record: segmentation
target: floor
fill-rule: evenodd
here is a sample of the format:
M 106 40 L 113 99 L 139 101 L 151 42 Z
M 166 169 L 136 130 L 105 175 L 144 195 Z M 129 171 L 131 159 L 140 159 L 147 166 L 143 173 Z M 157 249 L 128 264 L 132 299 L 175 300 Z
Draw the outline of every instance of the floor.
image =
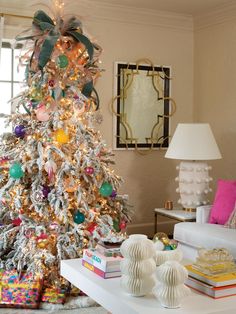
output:
M 82 308 L 71 310 L 33 310 L 15 309 L 11 309 L 1 308 L 0 310 L 0 314 L 52 314 L 50 313 L 57 314 L 107 314 L 107 312 L 104 308 L 100 307 L 90 307 L 86 308 Z

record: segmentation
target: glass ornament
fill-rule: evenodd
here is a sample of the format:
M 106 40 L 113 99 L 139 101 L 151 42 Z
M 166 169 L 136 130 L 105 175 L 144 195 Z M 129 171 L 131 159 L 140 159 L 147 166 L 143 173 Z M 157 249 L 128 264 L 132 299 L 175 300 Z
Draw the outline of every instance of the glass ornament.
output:
M 58 129 L 55 133 L 55 138 L 57 142 L 61 144 L 65 144 L 69 142 L 69 137 L 67 133 L 62 129 Z
M 56 82 L 52 79 L 51 78 L 48 82 L 48 84 L 50 87 L 54 87 L 55 83 Z
M 67 56 L 63 54 L 64 55 L 59 55 L 57 59 L 57 63 L 60 68 L 64 68 L 67 67 L 69 62 Z
M 38 87 L 33 87 L 30 92 L 30 96 L 32 100 L 37 101 L 38 101 L 42 100 L 43 96 L 41 89 L 37 88 Z
M 111 184 L 107 182 L 103 182 L 103 183 L 100 188 L 99 191 L 102 196 L 107 197 L 105 196 L 110 196 L 112 194 L 113 188 Z
M 14 128 L 14 132 L 16 136 L 16 137 L 23 138 L 24 138 L 25 134 L 26 134 L 25 127 L 24 125 L 18 125 Z
M 126 228 L 127 225 L 125 221 L 121 221 L 119 225 L 119 227 L 121 230 Z
M 36 117 L 38 121 L 45 122 L 49 120 L 50 116 L 45 105 L 41 105 L 36 111 Z
M 20 226 L 22 222 L 23 221 L 19 218 L 14 219 L 12 220 L 12 224 L 15 226 Z
M 14 178 L 15 179 L 21 179 L 19 178 L 23 177 L 24 173 L 20 164 L 19 163 L 15 163 L 10 167 L 9 174 L 10 172 L 10 177 Z
M 84 222 L 85 220 L 85 215 L 79 211 L 77 211 L 74 215 L 73 219 L 75 223 L 80 224 Z
M 110 197 L 114 199 L 117 195 L 117 192 L 114 190 L 113 190 L 110 196 Z
M 85 170 L 86 174 L 91 175 L 94 173 L 94 168 L 92 167 L 86 167 Z
M 162 240 L 167 238 L 168 240 L 168 237 L 166 233 L 163 232 L 159 232 L 155 234 L 153 238 L 153 242 L 156 242 L 158 240 L 162 242 L 164 241 Z
M 51 190 L 49 186 L 45 185 L 42 187 L 42 193 L 45 199 L 46 197 L 47 199 L 49 192 L 50 194 L 50 190 Z

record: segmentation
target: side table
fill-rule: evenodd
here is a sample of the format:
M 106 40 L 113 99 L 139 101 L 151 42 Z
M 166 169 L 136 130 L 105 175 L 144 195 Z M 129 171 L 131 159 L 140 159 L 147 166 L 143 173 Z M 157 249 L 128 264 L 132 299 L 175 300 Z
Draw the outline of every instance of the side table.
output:
M 183 209 L 177 208 L 171 209 L 173 210 L 168 210 L 164 208 L 156 208 L 154 209 L 155 217 L 155 226 L 154 233 L 155 235 L 157 231 L 157 227 L 158 215 L 168 217 L 168 218 L 182 222 L 187 222 L 185 221 L 191 222 L 196 221 L 196 212 L 190 212 Z

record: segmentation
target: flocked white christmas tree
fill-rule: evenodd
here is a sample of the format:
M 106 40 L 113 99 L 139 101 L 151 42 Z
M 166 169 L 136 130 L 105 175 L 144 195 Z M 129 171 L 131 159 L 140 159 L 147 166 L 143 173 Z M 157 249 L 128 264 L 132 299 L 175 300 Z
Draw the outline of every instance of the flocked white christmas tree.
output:
M 56 0 L 56 14 L 52 20 L 44 11 L 37 11 L 34 16 L 31 33 L 21 35 L 16 39 L 28 41 L 25 47 L 32 46 L 21 58 L 21 63 L 27 64 L 26 75 L 27 88 L 13 101 L 16 105 L 16 112 L 8 117 L 8 123 L 12 124 L 13 132 L 4 134 L 1 139 L 0 150 L 0 180 L 1 184 L 0 195 L 0 267 L 6 269 L 26 270 L 35 273 L 40 273 L 44 278 L 44 285 L 48 287 L 59 287 L 66 284 L 59 275 L 60 260 L 81 257 L 83 249 L 94 245 L 98 240 L 116 242 L 124 240 L 124 229 L 130 219 L 125 198 L 116 194 L 122 178 L 114 174 L 109 165 L 113 163 L 111 150 L 107 148 L 98 131 L 93 130 L 92 125 L 99 117 L 96 113 L 99 103 L 94 84 L 100 73 L 99 62 L 100 47 L 83 34 L 81 22 L 74 17 L 64 20 L 61 13 L 61 2 Z

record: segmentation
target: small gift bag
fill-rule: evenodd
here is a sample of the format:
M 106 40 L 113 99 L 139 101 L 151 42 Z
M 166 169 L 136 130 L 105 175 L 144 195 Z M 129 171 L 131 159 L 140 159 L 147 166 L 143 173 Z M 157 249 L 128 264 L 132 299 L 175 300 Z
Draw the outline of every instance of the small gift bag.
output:
M 66 295 L 66 291 L 65 289 L 53 288 L 47 288 L 43 291 L 42 295 L 42 299 L 41 297 L 42 302 L 46 302 L 56 304 L 61 304 L 65 303 Z
M 24 273 L 19 276 L 16 270 L 6 271 L 1 270 L 0 275 L 0 307 L 5 307 L 28 308 L 38 308 L 40 300 L 40 296 L 42 284 L 42 279 L 38 276 L 26 273 Z

